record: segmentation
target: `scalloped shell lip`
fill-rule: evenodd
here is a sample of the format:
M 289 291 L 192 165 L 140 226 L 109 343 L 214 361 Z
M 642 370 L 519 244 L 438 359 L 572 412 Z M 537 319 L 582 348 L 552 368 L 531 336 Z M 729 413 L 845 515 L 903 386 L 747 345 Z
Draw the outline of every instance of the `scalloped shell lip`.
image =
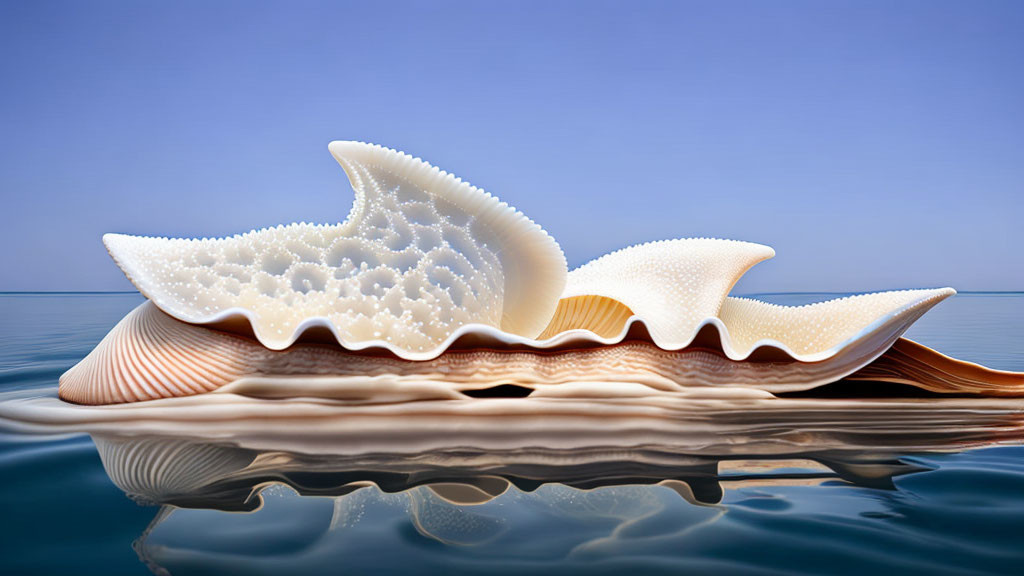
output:
M 796 352 L 783 342 L 770 338 L 762 338 L 746 349 L 738 349 L 732 344 L 728 328 L 720 318 L 710 317 L 701 322 L 687 341 L 671 345 L 655 342 L 660 348 L 667 350 L 678 350 L 686 348 L 692 344 L 701 330 L 708 326 L 715 327 L 720 337 L 723 353 L 730 359 L 736 361 L 745 361 L 760 349 L 773 349 L 782 352 L 794 360 L 800 362 L 817 362 L 827 360 L 835 356 L 851 345 L 888 326 L 896 324 L 910 311 L 917 311 L 922 314 L 935 305 L 957 292 L 952 288 L 947 287 L 921 291 L 922 297 L 876 320 L 842 342 L 822 351 L 804 354 Z M 634 315 L 627 321 L 619 335 L 609 338 L 603 338 L 586 330 L 572 330 L 561 333 L 543 342 L 534 342 L 533 347 L 540 348 L 562 346 L 573 342 L 572 338 L 578 338 L 584 342 L 592 342 L 604 345 L 614 344 L 623 341 L 634 325 L 645 325 L 644 319 Z M 906 330 L 912 322 L 897 328 L 899 334 Z M 844 297 L 832 300 L 842 300 L 850 297 Z
M 184 323 L 159 310 L 151 301 L 145 301 L 126 316 L 87 357 L 60 376 L 59 398 L 73 403 L 100 404 L 145 401 L 159 398 L 221 392 L 263 395 L 274 398 L 295 396 L 330 397 L 334 393 L 348 402 L 385 403 L 398 401 L 464 398 L 441 384 L 448 381 L 454 386 L 476 382 L 470 374 L 480 371 L 494 375 L 496 382 L 507 382 L 502 375 L 487 371 L 503 368 L 492 352 L 507 352 L 512 366 L 519 355 L 547 357 L 573 351 L 598 351 L 641 343 L 656 358 L 660 349 L 667 359 L 674 353 L 658 346 L 649 332 L 631 329 L 643 320 L 634 317 L 627 326 L 620 315 L 620 334 L 602 337 L 583 329 L 564 332 L 545 340 L 531 340 L 477 325 L 454 338 L 473 335 L 474 341 L 451 343 L 446 354 L 472 353 L 473 349 L 490 350 L 468 374 L 460 371 L 466 362 L 426 369 L 425 374 L 434 374 L 440 382 L 419 384 L 413 363 L 375 353 L 361 359 L 348 356 L 332 344 L 294 349 L 298 357 L 270 351 L 253 338 Z M 909 325 L 948 294 L 945 290 L 916 291 L 853 336 L 816 357 L 795 354 L 780 342 L 766 339 L 750 348 L 746 339 L 738 349 L 729 333 L 729 321 L 711 317 L 702 326 L 713 326 L 716 334 L 698 334 L 691 351 L 713 355 L 720 364 L 744 358 L 786 378 L 765 377 L 765 393 L 797 391 L 836 381 L 864 367 L 886 351 Z M 632 385 L 645 395 L 654 391 L 677 393 L 683 390 L 662 380 L 674 372 L 661 373 L 652 384 L 642 367 L 651 356 L 639 355 L 624 363 L 604 357 L 613 366 L 629 366 L 624 373 L 602 372 L 603 360 L 583 360 L 577 355 L 565 365 L 574 375 L 565 379 L 547 371 L 538 379 L 510 380 L 532 388 L 538 383 L 558 384 L 557 389 L 536 389 L 534 396 L 577 394 L 581 390 L 602 395 L 636 395 L 637 389 L 624 391 L 623 386 Z M 785 358 L 776 353 L 761 358 L 748 358 L 762 348 L 784 349 Z M 400 371 L 394 377 L 377 372 L 376 360 Z M 802 363 L 815 365 L 806 371 L 785 372 L 789 366 Z M 306 372 L 294 375 L 289 367 L 306 366 Z M 741 382 L 724 380 L 715 383 L 728 388 Z M 348 379 L 362 373 L 371 375 L 355 383 Z M 337 364 L 323 363 L 323 358 L 334 358 Z M 413 370 L 405 380 L 400 370 Z
M 633 324 L 645 324 L 644 320 L 635 316 L 628 321 L 621 334 L 613 338 L 603 338 L 586 330 L 569 330 L 544 340 L 523 337 L 485 324 L 467 324 L 458 328 L 444 341 L 434 348 L 423 351 L 412 351 L 403 349 L 383 340 L 370 340 L 350 342 L 343 339 L 332 321 L 325 317 L 311 317 L 301 321 L 287 339 L 269 339 L 259 333 L 259 323 L 253 321 L 254 314 L 249 310 L 237 307 L 229 308 L 215 314 L 195 319 L 182 318 L 169 312 L 161 304 L 161 298 L 148 290 L 148 286 L 134 278 L 117 256 L 117 250 L 110 247 L 123 239 L 132 239 L 130 235 L 108 233 L 103 236 L 103 242 L 111 257 L 143 295 L 167 313 L 184 322 L 195 324 L 215 324 L 225 322 L 243 321 L 248 324 L 261 344 L 272 350 L 284 350 L 295 344 L 306 332 L 316 329 L 326 329 L 343 348 L 354 351 L 382 349 L 404 360 L 429 360 L 437 357 L 459 339 L 469 336 L 480 336 L 507 345 L 522 345 L 527 347 L 541 349 L 565 346 L 574 342 L 602 344 L 616 344 L 625 338 Z M 769 259 L 776 254 L 770 246 L 739 240 L 708 238 L 688 238 L 683 240 L 711 240 L 733 243 L 761 250 L 763 254 L 758 262 Z M 689 340 L 682 344 L 666 346 L 661 343 L 656 344 L 667 350 L 685 349 L 705 325 L 715 325 L 723 334 L 727 334 L 724 324 L 716 318 L 708 318 L 696 328 Z M 774 347 L 789 353 L 785 346 L 772 340 L 765 340 L 763 345 Z M 600 257 L 592 263 L 637 246 L 630 246 Z M 637 245 L 642 246 L 674 242 L 678 240 L 660 240 Z M 742 359 L 749 355 L 734 354 L 733 359 Z M 577 294 L 563 293 L 563 299 Z
M 602 337 L 582 328 L 565 331 L 545 340 L 537 340 L 505 332 L 491 326 L 480 324 L 468 324 L 460 327 L 435 348 L 420 352 L 406 351 L 382 340 L 371 340 L 345 345 L 346 349 L 353 351 L 384 350 L 402 359 L 411 361 L 430 360 L 439 356 L 457 341 L 466 337 L 477 337 L 505 346 L 520 346 L 540 350 L 583 345 L 613 345 L 624 341 L 635 325 L 645 325 L 643 318 L 633 316 L 628 320 L 620 333 L 613 337 Z M 802 354 L 794 351 L 784 343 L 774 339 L 767 338 L 759 340 L 745 350 L 735 348 L 730 340 L 728 328 L 721 319 L 714 317 L 708 318 L 701 322 L 688 341 L 670 346 L 655 342 L 660 348 L 667 350 L 680 350 L 690 345 L 705 326 L 713 326 L 720 336 L 723 353 L 731 360 L 744 361 L 760 349 L 775 349 L 800 362 L 817 362 L 826 360 L 838 354 L 851 345 L 889 326 L 895 326 L 899 335 L 909 327 L 910 321 L 900 327 L 899 323 L 909 311 L 924 312 L 957 292 L 951 288 L 939 288 L 925 291 L 922 297 L 880 318 L 860 330 L 857 334 L 826 350 L 808 354 Z M 323 318 L 312 318 L 303 322 L 303 329 L 298 334 L 315 327 L 328 329 L 337 337 L 333 324 Z M 246 316 L 246 311 L 228 309 L 213 322 L 224 321 Z
M 383 340 L 368 340 L 356 342 L 345 342 L 330 319 L 323 317 L 307 318 L 298 325 L 289 339 L 269 343 L 257 335 L 257 339 L 270 350 L 282 350 L 290 347 L 306 332 L 315 329 L 326 329 L 343 348 L 356 352 L 363 351 L 383 350 L 405 360 L 417 361 L 435 359 L 461 338 L 476 337 L 507 346 L 521 346 L 540 350 L 581 345 L 611 345 L 623 342 L 636 324 L 647 328 L 647 322 L 635 314 L 626 323 L 618 335 L 605 338 L 584 329 L 567 330 L 544 340 L 522 337 L 485 324 L 467 324 L 460 327 L 434 348 L 422 351 L 412 351 L 403 349 Z M 947 287 L 923 291 L 926 295 L 861 329 L 857 334 L 826 350 L 808 354 L 797 353 L 783 342 L 769 338 L 760 339 L 744 351 L 733 347 L 727 326 L 717 317 L 706 318 L 695 329 L 687 341 L 670 344 L 655 341 L 656 345 L 666 350 L 678 350 L 688 347 L 706 326 L 714 327 L 720 336 L 722 351 L 731 360 L 744 361 L 760 349 L 777 350 L 800 362 L 816 362 L 829 359 L 847 347 L 888 324 L 908 310 L 922 307 L 926 310 L 956 293 L 953 288 Z M 250 311 L 240 308 L 230 308 L 198 322 L 184 321 L 196 324 L 211 324 L 242 320 L 256 332 L 257 324 L 253 322 Z M 760 247 L 764 245 L 740 241 L 734 241 Z M 108 237 L 122 235 L 108 234 L 103 236 L 105 244 Z M 152 299 L 140 285 L 140 292 Z M 773 256 L 774 252 L 770 247 L 764 246 Z M 842 300 L 849 297 L 844 297 L 829 301 Z M 117 260 L 112 251 L 111 256 Z
M 679 350 L 690 346 L 704 327 L 709 326 L 716 328 L 720 337 L 722 349 L 727 358 L 736 361 L 745 361 L 760 349 L 773 349 L 782 352 L 797 362 L 819 362 L 832 358 L 854 343 L 861 341 L 870 335 L 899 322 L 909 311 L 917 311 L 922 314 L 935 305 L 957 292 L 949 287 L 930 290 L 919 299 L 892 312 L 876 320 L 842 342 L 825 350 L 808 354 L 802 354 L 794 351 L 785 343 L 769 338 L 760 339 L 744 351 L 733 346 L 728 329 L 724 322 L 716 317 L 707 318 L 699 324 L 688 341 L 670 346 L 655 342 L 661 348 L 667 350 Z M 568 345 L 575 342 L 594 343 L 605 345 L 615 344 L 624 340 L 634 325 L 645 325 L 644 319 L 634 315 L 626 323 L 619 335 L 609 338 L 603 338 L 586 330 L 572 330 L 564 332 L 542 342 L 517 342 L 537 348 L 549 348 Z M 912 322 L 908 322 L 901 327 L 897 327 L 898 335 L 907 329 Z
M 506 323 L 511 322 L 522 332 L 540 334 L 557 305 L 566 280 L 567 264 L 563 251 L 553 237 L 526 215 L 490 193 L 430 164 L 418 157 L 378 145 L 356 141 L 331 141 L 327 148 L 345 171 L 356 193 L 352 208 L 346 220 L 339 225 L 344 229 L 358 216 L 364 201 L 357 185 L 359 176 L 346 168 L 352 158 L 375 164 L 380 161 L 372 155 L 384 151 L 397 155 L 400 160 L 414 164 L 416 170 L 429 171 L 437 177 L 468 186 L 470 191 L 481 195 L 501 208 L 511 211 L 516 225 L 533 236 L 532 242 L 541 250 L 558 256 L 551 261 L 541 263 L 546 268 L 539 272 L 555 280 L 537 288 L 537 293 L 530 300 L 529 305 L 538 307 L 533 315 L 510 314 L 506 308 L 523 304 L 506 301 L 501 316 L 502 328 L 510 328 Z M 132 273 L 132 268 L 118 256 L 120 244 L 141 238 L 170 239 L 166 237 L 143 237 L 109 232 L 102 237 L 104 245 L 111 257 L 133 285 L 147 298 L 168 314 L 184 322 L 194 324 L 214 324 L 223 322 L 244 321 L 250 326 L 257 340 L 270 350 L 282 350 L 291 346 L 311 329 L 327 329 L 341 347 L 352 350 L 381 347 L 404 359 L 429 359 L 437 356 L 447 348 L 449 339 L 437 347 L 422 352 L 409 350 L 381 341 L 349 341 L 342 337 L 332 320 L 324 316 L 308 317 L 299 322 L 288 336 L 280 338 L 269 335 L 260 329 L 257 314 L 245 308 L 231 307 L 212 314 L 190 316 L 174 311 L 148 282 Z M 485 327 L 494 333 L 504 331 L 486 325 L 468 324 L 456 330 L 455 334 L 465 333 L 463 329 L 474 326 Z M 230 236 L 236 238 L 268 229 L 264 228 Z M 209 240 L 205 237 L 201 239 L 181 238 L 187 241 Z M 329 226 L 329 224 L 316 224 L 313 226 Z
M 618 301 L 643 320 L 652 340 L 664 349 L 675 349 L 691 342 L 707 318 L 719 316 L 723 303 L 738 280 L 758 264 L 774 257 L 775 251 L 770 246 L 742 240 L 697 237 L 658 240 L 630 246 L 611 252 L 588 262 L 570 272 L 563 298 L 598 296 Z

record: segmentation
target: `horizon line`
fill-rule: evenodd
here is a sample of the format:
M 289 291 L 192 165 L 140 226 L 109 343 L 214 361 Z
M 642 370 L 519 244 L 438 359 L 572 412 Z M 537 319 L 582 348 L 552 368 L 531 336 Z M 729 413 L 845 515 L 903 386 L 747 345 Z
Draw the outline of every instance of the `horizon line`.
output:
M 0 290 L 0 295 L 100 295 L 141 294 L 141 292 L 134 290 L 92 291 L 88 290 L 22 290 L 6 291 Z M 852 291 L 776 291 L 748 292 L 733 295 L 741 297 L 752 296 L 799 295 L 814 295 L 818 294 L 831 295 L 865 294 L 870 292 Z M 1024 294 L 1024 290 L 957 290 L 957 295 L 970 294 Z M 880 291 L 886 291 L 905 290 L 899 288 Z

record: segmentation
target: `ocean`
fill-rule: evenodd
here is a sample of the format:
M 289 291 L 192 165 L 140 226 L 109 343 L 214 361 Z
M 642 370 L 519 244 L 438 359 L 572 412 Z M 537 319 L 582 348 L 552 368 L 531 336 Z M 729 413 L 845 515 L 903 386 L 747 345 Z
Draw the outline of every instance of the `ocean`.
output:
M 596 406 L 594 418 L 573 412 L 523 413 L 516 398 L 473 399 L 494 409 L 459 421 L 454 411 L 419 409 L 397 416 L 375 407 L 336 413 L 318 405 L 266 400 L 182 410 L 155 423 L 134 415 L 102 422 L 73 422 L 74 408 L 56 400 L 57 377 L 89 352 L 120 318 L 144 300 L 137 294 L 2 294 L 0 307 L 0 574 L 621 574 L 865 574 L 1020 574 L 1024 563 L 1024 406 L 1021 400 L 920 397 L 796 398 L 650 405 L 622 400 Z M 1004 370 L 1024 371 L 1024 293 L 959 293 L 927 314 L 905 335 L 949 355 Z M 766 294 L 755 296 L 784 305 L 839 297 L 832 294 Z M 50 424 L 21 419 L 23 407 L 59 411 Z

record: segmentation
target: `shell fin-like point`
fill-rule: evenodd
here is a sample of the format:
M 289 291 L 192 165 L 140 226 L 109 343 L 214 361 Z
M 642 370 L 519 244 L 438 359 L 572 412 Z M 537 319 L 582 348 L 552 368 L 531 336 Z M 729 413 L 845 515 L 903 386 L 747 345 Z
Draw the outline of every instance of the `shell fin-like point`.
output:
M 275 350 L 286 348 L 309 328 L 327 328 L 346 349 L 382 347 L 406 359 L 426 359 L 443 352 L 442 344 L 460 327 L 480 324 L 529 338 L 539 335 L 552 316 L 566 281 L 567 265 L 560 247 L 542 228 L 501 200 L 423 161 L 394 150 L 370 144 L 338 141 L 329 145 L 330 152 L 347 173 L 356 197 L 348 219 L 340 224 L 290 224 L 217 239 L 170 239 L 108 234 L 103 237 L 107 250 L 131 282 L 164 312 L 186 323 L 206 324 L 245 318 L 262 345 Z
M 645 324 L 654 342 L 663 349 L 679 349 L 690 343 L 705 320 L 716 317 L 728 293 L 743 274 L 756 264 L 774 256 L 774 249 L 764 245 L 741 241 L 701 238 L 691 238 L 651 242 L 622 249 L 593 260 L 570 272 L 562 302 L 563 309 L 577 297 L 601 297 L 619 302 Z M 565 328 L 578 320 L 569 317 L 570 310 L 557 310 L 555 317 Z M 578 314 L 602 315 L 580 306 Z M 577 327 L 588 328 L 587 323 Z
M 753 299 L 728 297 L 723 304 L 719 320 L 726 355 L 735 359 L 745 359 L 757 348 L 768 347 L 780 349 L 796 360 L 806 362 L 822 361 L 842 352 L 849 354 L 858 348 L 865 358 L 872 359 L 885 351 L 917 320 L 935 305 L 956 293 L 952 287 L 931 289 L 902 290 L 861 294 L 800 306 L 782 306 Z

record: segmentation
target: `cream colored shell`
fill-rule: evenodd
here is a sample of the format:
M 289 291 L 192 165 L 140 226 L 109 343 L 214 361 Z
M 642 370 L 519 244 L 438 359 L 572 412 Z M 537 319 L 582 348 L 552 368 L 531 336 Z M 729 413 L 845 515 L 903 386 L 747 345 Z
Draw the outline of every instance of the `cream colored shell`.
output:
M 843 356 L 850 366 L 863 366 L 884 352 L 920 317 L 937 304 L 955 293 L 951 288 L 893 291 L 860 295 L 804 306 L 780 306 L 754 300 L 727 297 L 722 293 L 723 306 L 719 313 L 697 323 L 683 345 L 670 346 L 664 342 L 655 342 L 661 349 L 670 351 L 695 347 L 710 347 L 720 351 L 731 361 L 746 361 L 759 352 L 769 359 L 793 360 L 804 363 L 817 363 Z M 545 334 L 555 334 L 541 341 L 519 341 L 534 348 L 562 348 L 597 343 L 608 345 L 654 335 L 647 318 L 635 314 L 620 301 L 598 294 L 563 298 Z
M 732 388 L 774 393 L 806 389 L 851 375 L 885 353 L 917 318 L 954 292 L 951 288 L 882 292 L 792 308 L 727 296 L 738 279 L 752 266 L 775 255 L 770 247 L 752 243 L 701 238 L 651 242 L 610 253 L 568 273 L 559 245 L 532 221 L 492 196 L 417 159 L 387 148 L 355 142 L 332 142 L 330 151 L 345 169 L 356 195 L 348 220 L 338 225 L 292 224 L 227 238 L 193 240 L 105 235 L 104 240 L 115 261 L 149 301 L 127 316 L 85 359 L 61 377 L 60 397 L 74 402 L 104 404 L 186 396 L 215 390 L 278 397 L 296 394 L 344 398 L 355 403 L 464 398 L 463 392 L 505 383 L 529 387 L 537 395 L 584 397 L 692 392 L 695 388 Z M 301 344 L 282 353 L 310 328 L 328 329 L 342 347 Z M 246 319 L 257 339 L 191 325 L 216 323 Z M 912 361 L 887 370 L 905 371 Z
M 735 352 L 749 351 L 765 344 L 782 346 L 792 357 L 806 361 L 813 361 L 864 337 L 873 331 L 882 331 L 882 338 L 894 340 L 931 307 L 955 293 L 952 288 L 892 291 L 857 295 L 801 306 L 782 306 L 746 298 L 725 298 L 719 317 L 728 331 L 728 344 Z
M 775 255 L 770 247 L 745 242 L 710 239 L 683 239 L 636 245 L 598 258 L 570 272 L 565 292 L 548 326 L 540 336 L 548 343 L 561 342 L 580 331 L 590 332 L 602 343 L 620 342 L 637 325 L 643 325 L 653 342 L 667 351 L 689 347 L 704 329 L 712 329 L 719 335 L 716 343 L 731 360 L 744 360 L 760 348 L 777 349 L 796 361 L 811 362 L 826 360 L 853 344 L 870 349 L 877 356 L 933 305 L 956 293 L 952 288 L 892 291 L 859 295 L 803 306 L 780 306 L 749 299 L 727 297 L 729 292 L 740 277 L 755 264 Z
M 61 399 L 84 404 L 110 404 L 179 397 L 217 391 L 264 397 L 331 397 L 351 403 L 381 404 L 417 400 L 465 399 L 464 392 L 508 384 L 533 389 L 533 396 L 582 397 L 636 396 L 656 394 L 706 394 L 712 390 L 738 389 L 774 393 L 808 389 L 837 380 L 864 367 L 888 349 L 908 325 L 942 297 L 919 298 L 895 312 L 889 309 L 846 340 L 833 345 L 828 356 L 809 363 L 783 357 L 768 361 L 735 361 L 722 353 L 701 345 L 671 352 L 646 341 L 615 342 L 601 347 L 586 346 L 602 339 L 589 331 L 566 332 L 547 341 L 527 340 L 496 331 L 472 333 L 480 349 L 449 351 L 431 360 L 411 361 L 389 356 L 357 354 L 332 345 L 298 344 L 284 351 L 271 351 L 250 338 L 180 322 L 146 302 L 127 315 L 87 357 L 61 377 L 59 391 Z M 794 335 L 778 334 L 790 343 L 743 343 L 748 355 L 755 345 L 785 352 L 801 345 Z M 723 351 L 730 347 L 729 334 L 720 322 Z M 772 307 L 769 313 L 786 315 L 784 307 Z M 824 310 L 843 303 L 816 307 Z
M 595 295 L 612 299 L 629 308 L 647 327 L 654 342 L 664 349 L 678 349 L 690 344 L 704 320 L 717 316 L 724 299 L 740 277 L 754 265 L 774 256 L 774 250 L 767 246 L 739 241 L 699 238 L 662 241 L 633 246 L 605 255 L 570 272 L 563 299 Z
M 406 359 L 430 358 L 443 351 L 442 343 L 461 326 L 481 324 L 526 337 L 535 337 L 546 326 L 564 286 L 567 271 L 564 257 L 556 242 L 529 219 L 496 198 L 420 160 L 394 150 L 357 142 L 333 142 L 328 148 L 347 173 L 356 196 L 349 218 L 339 225 L 292 224 L 219 239 L 167 239 L 108 234 L 103 239 L 111 255 L 136 287 L 169 315 L 189 323 L 212 323 L 240 317 L 249 321 L 258 340 L 269 349 L 284 349 L 311 327 L 329 328 L 341 345 L 352 350 L 379 345 Z

